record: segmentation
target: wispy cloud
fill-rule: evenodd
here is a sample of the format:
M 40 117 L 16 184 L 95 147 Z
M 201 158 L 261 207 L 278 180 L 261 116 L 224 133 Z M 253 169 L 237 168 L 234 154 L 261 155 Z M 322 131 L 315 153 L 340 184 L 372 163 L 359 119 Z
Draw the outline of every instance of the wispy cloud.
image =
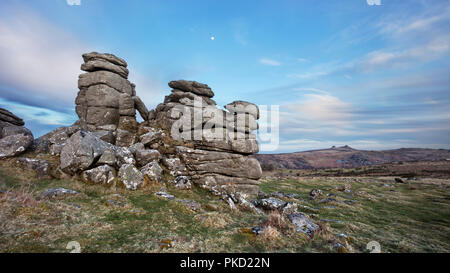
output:
M 265 65 L 274 66 L 280 66 L 281 64 L 282 63 L 276 60 L 265 58 L 263 58 L 259 60 L 260 63 Z
M 67 4 L 71 6 L 77 5 L 76 6 L 82 5 L 81 4 L 81 0 L 66 0 Z
M 292 78 L 305 79 L 317 78 L 318 77 L 327 75 L 329 73 L 322 71 L 318 71 L 320 72 L 309 72 L 293 74 L 289 74 L 288 77 Z
M 32 96 L 37 96 L 49 98 L 55 103 L 73 103 L 77 92 L 77 77 L 80 73 L 81 55 L 89 47 L 85 45 L 70 34 L 30 12 L 22 10 L 16 10 L 13 15 L 0 18 L 0 83 L 10 89 L 21 90 Z

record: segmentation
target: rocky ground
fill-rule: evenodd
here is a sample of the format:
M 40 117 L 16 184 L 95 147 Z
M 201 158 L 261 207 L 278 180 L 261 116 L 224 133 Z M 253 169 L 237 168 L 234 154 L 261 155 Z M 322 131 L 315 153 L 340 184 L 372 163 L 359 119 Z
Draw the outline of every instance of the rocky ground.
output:
M 379 242 L 382 252 L 450 252 L 450 208 L 449 179 L 435 178 L 396 179 L 392 176 L 384 177 L 357 176 L 353 177 L 299 177 L 293 175 L 277 178 L 275 173 L 267 173 L 261 181 L 259 201 L 255 203 L 262 211 L 250 209 L 240 204 L 238 209 L 233 209 L 226 201 L 197 187 L 189 191 L 181 190 L 163 182 L 153 184 L 141 191 L 132 191 L 95 185 L 88 185 L 77 179 L 63 179 L 39 178 L 34 171 L 17 168 L 16 159 L 0 161 L 0 252 L 69 252 L 66 245 L 73 240 L 79 242 L 82 252 L 367 252 L 367 244 L 372 241 Z M 304 221 L 311 221 L 300 230 L 294 224 Z M 299 213 L 307 218 L 294 218 Z

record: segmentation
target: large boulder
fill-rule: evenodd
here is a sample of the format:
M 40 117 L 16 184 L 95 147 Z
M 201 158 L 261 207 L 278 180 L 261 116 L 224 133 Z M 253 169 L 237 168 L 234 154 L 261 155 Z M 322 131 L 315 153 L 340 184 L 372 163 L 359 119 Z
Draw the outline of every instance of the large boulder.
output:
M 180 157 L 185 163 L 188 169 L 198 174 L 204 174 L 209 173 L 214 169 L 214 173 L 234 177 L 239 177 L 253 179 L 259 179 L 262 175 L 262 171 L 259 163 L 257 159 L 238 154 L 192 149 L 180 146 L 178 146 L 177 151 Z
M 93 52 L 89 53 L 86 53 L 82 55 L 84 61 L 87 62 L 99 59 L 107 61 L 113 64 L 125 67 L 127 67 L 127 62 L 124 60 L 112 54 L 104 53 Z
M 144 176 L 134 165 L 130 164 L 124 164 L 120 169 L 118 175 L 119 181 L 121 181 L 126 188 L 130 190 L 136 190 L 141 187 L 144 186 L 145 182 Z
M 112 72 L 117 74 L 121 76 L 126 79 L 128 78 L 129 70 L 125 67 L 116 65 L 105 60 L 101 59 L 97 59 L 93 60 L 89 60 L 83 64 L 82 63 L 81 70 L 89 72 L 93 72 L 101 70 L 104 70 Z
M 116 178 L 116 170 L 110 166 L 108 165 L 103 165 L 93 169 L 84 171 L 82 175 L 83 180 L 88 183 L 100 184 L 111 185 L 114 181 Z
M 13 157 L 21 154 L 26 151 L 28 147 L 32 144 L 33 140 L 33 136 L 20 134 L 21 135 L 15 135 L 4 137 L 0 139 L 0 158 L 11 157 Z
M 13 125 L 19 126 L 23 126 L 25 124 L 23 120 L 12 113 L 6 109 L 0 108 L 0 121 L 5 121 L 3 122 L 9 123 Z
M 112 145 L 108 143 L 103 141 L 94 134 L 86 131 L 81 130 L 71 136 L 66 142 L 61 152 L 60 159 L 60 167 L 65 173 L 74 174 L 86 170 L 96 162 L 102 155 L 105 151 L 109 149 L 113 149 Z
M 211 89 L 208 85 L 200 83 L 199 83 L 195 81 L 177 80 L 179 81 L 171 81 L 169 84 L 170 87 L 174 89 L 180 90 L 186 92 L 190 92 L 198 95 L 203 96 L 210 98 L 211 98 L 215 95 Z
M 23 153 L 32 145 L 34 140 L 33 135 L 29 129 L 23 127 L 24 121 L 6 109 L 0 108 L 0 158 L 13 157 L 19 155 Z
M 107 85 L 112 88 L 120 92 L 127 94 L 131 96 L 133 94 L 132 89 L 131 83 L 127 80 L 115 73 L 108 71 L 94 71 L 96 72 L 84 73 L 79 76 L 78 86 L 80 89 L 89 87 L 95 85 L 102 84 Z
M 157 162 L 154 161 L 149 163 L 140 169 L 141 173 L 145 176 L 143 177 L 149 181 L 157 182 L 161 182 L 162 180 L 162 176 L 163 170 Z
M 237 114 L 246 113 L 252 115 L 255 119 L 259 119 L 260 116 L 259 109 L 255 104 L 249 102 L 243 101 L 235 101 L 223 107 L 233 114 Z

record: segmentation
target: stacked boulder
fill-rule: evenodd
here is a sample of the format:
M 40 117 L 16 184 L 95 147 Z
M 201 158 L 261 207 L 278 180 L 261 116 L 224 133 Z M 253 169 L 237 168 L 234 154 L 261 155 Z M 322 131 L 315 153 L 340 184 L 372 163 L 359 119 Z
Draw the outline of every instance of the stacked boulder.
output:
M 30 130 L 24 127 L 24 123 L 22 119 L 18 117 L 6 109 L 0 108 L 0 158 L 4 158 L 13 157 L 23 153 L 30 147 L 33 142 L 33 136 Z
M 221 195 L 238 192 L 253 198 L 258 192 L 258 179 L 263 175 L 258 161 L 250 155 L 258 152 L 258 144 L 255 136 L 252 132 L 258 128 L 259 111 L 257 106 L 247 102 L 237 101 L 225 106 L 228 111 L 218 108 L 212 98 L 215 94 L 208 85 L 192 81 L 170 81 L 169 86 L 173 89 L 171 94 L 166 97 L 164 103 L 157 106 L 154 113 L 155 123 L 170 133 L 171 138 L 182 142 L 169 157 L 171 161 L 178 162 L 174 167 L 169 164 L 164 165 L 179 175 L 189 177 L 196 184 L 211 191 L 216 194 Z
M 218 108 L 213 98 L 214 93 L 208 85 L 192 81 L 173 81 L 168 84 L 173 90 L 157 108 L 149 112 L 144 104 L 136 94 L 135 85 L 127 80 L 129 72 L 125 61 L 113 55 L 93 52 L 83 55 L 84 62 L 81 69 L 87 72 L 79 76 L 78 86 L 80 90 L 76 99 L 76 112 L 80 119 L 71 126 L 59 128 L 33 141 L 33 137 L 30 131 L 23 127 L 23 121 L 6 110 L 0 109 L 0 157 L 14 156 L 25 150 L 33 143 L 33 150 L 37 153 L 48 153 L 59 157 L 59 166 L 54 166 L 57 174 L 79 177 L 87 183 L 122 186 L 131 190 L 136 190 L 150 183 L 168 182 L 179 190 L 189 190 L 194 184 L 207 189 L 215 194 L 223 196 L 231 203 L 258 195 L 258 181 L 262 174 L 259 162 L 251 155 L 258 152 L 258 144 L 253 131 L 258 129 L 259 110 L 256 105 L 242 101 L 236 101 L 225 106 L 225 110 Z M 138 124 L 136 117 L 136 109 L 145 121 Z
M 136 96 L 135 85 L 127 80 L 129 72 L 127 68 L 127 63 L 122 59 L 110 54 L 101 54 L 93 52 L 83 55 L 84 63 L 81 67 L 82 70 L 88 72 L 79 76 L 78 86 L 80 90 L 76 99 L 76 112 L 85 128 L 94 133 L 106 142 L 123 147 L 128 147 L 136 143 L 136 136 L 138 128 L 138 123 L 136 119 L 136 109 L 145 121 L 149 114 L 147 108 L 140 98 Z

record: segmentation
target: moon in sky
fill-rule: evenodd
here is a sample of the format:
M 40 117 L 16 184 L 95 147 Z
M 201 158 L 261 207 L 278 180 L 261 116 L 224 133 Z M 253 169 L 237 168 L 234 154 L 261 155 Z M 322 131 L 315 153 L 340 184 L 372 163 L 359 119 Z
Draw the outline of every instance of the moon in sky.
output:
M 214 41 L 215 40 L 215 36 L 211 36 L 211 40 Z

